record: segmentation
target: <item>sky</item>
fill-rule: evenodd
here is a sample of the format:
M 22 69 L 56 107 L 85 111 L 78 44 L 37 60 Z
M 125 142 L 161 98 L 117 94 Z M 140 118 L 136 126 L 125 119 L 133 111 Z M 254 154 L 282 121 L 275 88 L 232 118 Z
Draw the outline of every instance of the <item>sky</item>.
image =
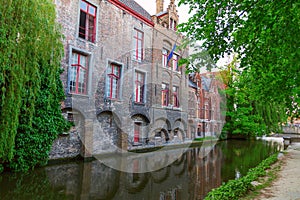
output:
M 156 0 L 134 0 L 139 4 L 152 15 L 156 14 Z M 187 22 L 188 19 L 190 15 L 188 14 L 189 8 L 187 5 L 181 5 L 179 8 L 178 5 L 179 0 L 175 0 L 175 3 L 177 7 L 179 18 L 179 23 L 186 22 Z M 226 56 L 226 57 L 221 59 L 216 63 L 218 67 L 219 66 L 224 66 L 224 65 L 229 63 L 232 59 L 230 56 Z M 165 11 L 170 3 L 170 0 L 164 0 L 164 9 Z M 206 71 L 205 69 L 201 69 L 201 71 Z M 214 68 L 213 71 L 215 71 Z
M 156 0 L 134 0 L 139 4 L 152 15 L 156 14 Z M 181 5 L 179 8 L 178 5 L 179 0 L 175 0 L 175 4 L 176 4 L 179 16 L 179 23 L 185 22 L 187 21 L 189 17 L 188 13 L 189 7 L 185 5 Z M 170 0 L 164 0 L 164 9 L 165 11 L 170 3 Z

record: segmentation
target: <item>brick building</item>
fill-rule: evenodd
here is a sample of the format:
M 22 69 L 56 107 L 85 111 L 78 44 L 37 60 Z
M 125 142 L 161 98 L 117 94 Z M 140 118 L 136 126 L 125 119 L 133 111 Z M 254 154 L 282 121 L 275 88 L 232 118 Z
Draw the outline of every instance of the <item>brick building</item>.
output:
M 188 129 L 189 134 L 196 138 L 204 137 L 209 136 L 218 136 L 222 129 L 224 122 L 224 113 L 221 112 L 226 110 L 223 106 L 227 105 L 226 104 L 224 96 L 219 91 L 225 89 L 225 85 L 220 78 L 218 72 L 210 72 L 202 74 L 198 73 L 193 73 L 189 75 L 189 96 L 188 103 L 189 107 L 188 116 L 189 120 Z
M 63 113 L 69 120 L 74 121 L 76 128 L 57 139 L 53 146 L 50 158 L 73 156 L 79 153 L 84 157 L 134 148 L 135 146 L 162 145 L 167 142 L 179 142 L 191 138 L 187 133 L 187 102 L 186 97 L 188 89 L 188 80 L 182 69 L 178 67 L 178 60 L 180 56 L 186 56 L 185 51 L 180 51 L 176 49 L 182 39 L 180 35 L 176 34 L 176 26 L 178 22 L 178 16 L 174 0 L 171 0 L 168 9 L 163 12 L 163 0 L 157 0 L 157 14 L 151 17 L 149 13 L 133 0 L 55 0 L 58 21 L 62 27 L 64 50 L 64 58 L 61 63 L 64 72 L 61 76 L 65 90 L 66 99 L 62 104 Z

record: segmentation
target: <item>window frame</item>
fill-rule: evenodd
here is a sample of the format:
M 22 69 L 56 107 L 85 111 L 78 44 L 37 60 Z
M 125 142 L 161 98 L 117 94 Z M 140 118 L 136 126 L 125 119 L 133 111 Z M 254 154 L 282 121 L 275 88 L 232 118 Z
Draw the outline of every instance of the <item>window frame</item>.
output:
M 172 65 L 173 71 L 180 72 L 178 64 L 179 56 L 178 54 L 174 53 L 173 52 L 172 61 Z M 177 59 L 174 59 L 175 58 Z
M 133 59 L 137 61 L 142 61 L 144 58 L 144 32 L 138 29 L 134 28 L 133 37 L 133 45 L 134 49 L 133 54 Z M 139 42 L 141 42 L 141 48 L 139 48 Z M 139 37 L 139 33 L 141 34 L 141 38 Z
M 168 106 L 170 102 L 169 101 L 169 84 L 165 83 L 162 83 L 162 85 L 161 96 L 162 94 L 161 99 L 162 106 Z M 165 87 L 162 86 L 165 85 Z
M 145 87 L 146 77 L 146 73 L 141 71 L 135 70 L 134 77 L 134 102 L 137 103 L 141 103 L 139 104 L 145 103 L 146 96 L 145 92 L 146 88 Z M 142 77 L 142 83 L 139 79 L 139 75 L 143 76 Z
M 106 98 L 108 98 L 112 100 L 120 99 L 120 88 L 122 76 L 122 65 L 119 64 L 114 62 L 109 62 L 106 71 L 106 75 L 105 90 L 105 94 Z M 116 71 L 114 70 L 117 66 L 118 70 L 118 74 L 115 74 Z M 114 84 L 115 86 L 115 97 L 114 94 Z M 115 79 L 117 83 L 115 85 L 114 81 Z M 109 71 L 108 71 L 111 67 L 110 74 Z
M 179 100 L 179 87 L 174 85 L 172 87 L 173 104 L 173 107 L 178 108 L 180 107 Z M 175 87 L 175 91 L 174 89 Z
M 170 17 L 169 29 L 176 31 L 177 29 L 177 23 L 175 19 L 171 18 Z
M 88 91 L 88 78 L 90 69 L 90 55 L 74 49 L 71 49 L 70 52 L 69 66 L 68 73 L 68 82 L 67 84 L 68 88 L 68 92 L 71 94 L 87 95 Z M 84 82 L 83 92 L 79 92 L 79 82 L 81 69 L 84 69 L 85 71 L 84 79 L 83 84 Z M 76 74 L 74 75 L 76 76 L 75 81 L 75 91 L 71 89 L 72 73 L 72 68 L 75 67 Z M 85 57 L 86 61 L 85 66 L 82 66 L 81 59 L 81 57 Z M 75 63 L 73 63 L 73 54 L 77 54 L 77 62 Z
M 163 48 L 162 51 L 162 63 L 163 67 L 164 67 L 168 68 L 167 63 L 168 65 L 167 60 L 169 54 L 169 50 L 165 48 Z
M 98 7 L 85 0 L 80 0 L 79 3 L 79 15 L 78 32 L 78 38 L 80 38 L 88 41 L 94 43 L 96 42 L 96 38 L 97 22 L 97 13 Z M 83 28 L 81 25 L 82 12 L 85 13 L 85 19 L 83 19 L 83 21 L 85 20 Z M 90 9 L 94 9 L 94 11 L 92 14 L 92 10 Z M 92 22 L 90 22 L 91 18 L 89 17 L 92 17 Z M 86 7 L 86 9 L 82 8 L 85 7 Z M 85 4 L 85 6 L 82 5 Z M 91 29 L 92 26 L 92 31 Z

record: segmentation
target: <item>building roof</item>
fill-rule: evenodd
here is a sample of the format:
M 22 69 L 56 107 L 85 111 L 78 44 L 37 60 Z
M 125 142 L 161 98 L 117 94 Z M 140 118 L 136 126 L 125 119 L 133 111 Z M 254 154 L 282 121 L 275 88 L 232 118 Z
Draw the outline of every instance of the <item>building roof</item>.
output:
M 209 91 L 211 82 L 213 80 L 210 78 L 205 76 L 201 76 L 202 86 L 204 90 Z
M 197 84 L 194 82 L 189 78 L 188 81 L 189 87 L 191 87 L 197 89 Z
M 159 17 L 165 14 L 167 14 L 167 11 L 162 11 L 158 13 L 157 12 L 156 16 Z
M 128 7 L 141 15 L 151 21 L 151 15 L 143 8 L 136 2 L 133 0 L 118 0 L 122 3 Z

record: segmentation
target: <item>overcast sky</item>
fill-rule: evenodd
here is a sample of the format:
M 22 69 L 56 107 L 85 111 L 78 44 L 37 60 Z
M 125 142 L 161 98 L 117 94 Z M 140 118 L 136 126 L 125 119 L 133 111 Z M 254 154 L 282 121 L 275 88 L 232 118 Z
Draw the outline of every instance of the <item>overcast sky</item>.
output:
M 152 15 L 156 14 L 156 0 L 134 0 L 138 3 Z M 179 16 L 179 23 L 184 22 L 186 22 L 188 19 L 188 6 L 182 5 L 179 7 L 177 6 L 177 8 Z M 165 11 L 170 3 L 170 0 L 164 0 L 164 9 Z M 177 5 L 179 0 L 175 0 L 176 5 Z

